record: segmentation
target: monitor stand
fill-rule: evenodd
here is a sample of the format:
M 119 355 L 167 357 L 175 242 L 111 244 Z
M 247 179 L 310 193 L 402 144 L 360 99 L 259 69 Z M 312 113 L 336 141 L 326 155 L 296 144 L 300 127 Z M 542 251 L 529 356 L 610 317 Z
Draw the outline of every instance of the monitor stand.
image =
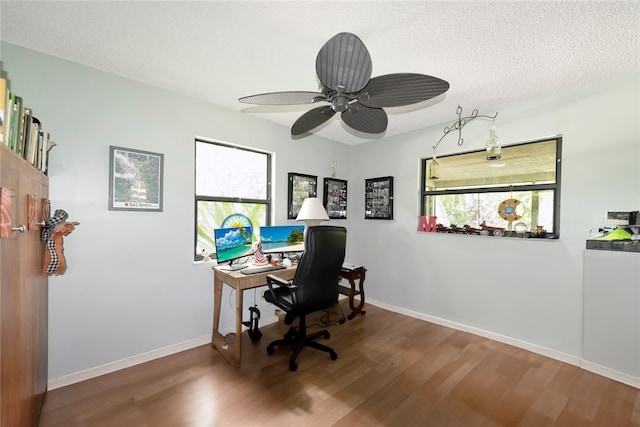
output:
M 235 271 L 243 269 L 248 267 L 248 265 L 246 264 L 233 264 L 229 263 L 228 265 L 221 266 L 220 269 L 222 270 L 231 271 Z

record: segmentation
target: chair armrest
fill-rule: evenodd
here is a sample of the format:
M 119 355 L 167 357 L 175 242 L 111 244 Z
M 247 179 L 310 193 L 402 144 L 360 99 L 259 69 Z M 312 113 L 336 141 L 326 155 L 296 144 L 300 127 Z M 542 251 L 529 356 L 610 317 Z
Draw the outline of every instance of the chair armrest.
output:
M 297 287 L 292 283 L 292 280 L 287 280 L 277 276 L 273 275 L 267 275 L 266 278 L 267 280 L 268 292 L 270 292 L 272 297 L 274 301 L 278 299 L 275 294 L 273 285 L 280 287 L 287 287 L 293 289 Z
M 292 280 L 288 280 L 281 278 L 281 277 L 270 274 L 266 276 L 267 282 L 267 284 L 270 288 L 274 281 L 276 285 L 281 286 L 293 286 L 292 284 Z

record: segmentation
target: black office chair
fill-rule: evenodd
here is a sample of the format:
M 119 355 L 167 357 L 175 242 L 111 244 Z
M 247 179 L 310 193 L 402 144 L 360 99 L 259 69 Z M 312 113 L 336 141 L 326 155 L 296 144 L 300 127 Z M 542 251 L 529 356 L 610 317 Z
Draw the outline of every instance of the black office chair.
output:
M 271 342 L 267 348 L 267 353 L 272 356 L 275 346 L 283 346 L 294 345 L 295 348 L 290 358 L 289 365 L 291 371 L 295 371 L 298 366 L 296 360 L 302 348 L 306 346 L 327 352 L 333 361 L 337 359 L 337 353 L 330 347 L 320 344 L 314 340 L 320 337 L 330 338 L 330 334 L 326 329 L 307 335 L 306 330 L 306 315 L 324 309 L 332 307 L 338 298 L 338 285 L 342 265 L 344 261 L 346 241 L 346 231 L 345 227 L 329 226 L 313 226 L 308 228 L 305 240 L 305 250 L 298 265 L 294 278 L 290 282 L 273 275 L 267 275 L 268 290 L 264 294 L 265 300 L 285 311 L 284 323 L 288 325 L 292 324 L 296 317 L 300 319 L 298 329 L 292 326 L 282 339 Z

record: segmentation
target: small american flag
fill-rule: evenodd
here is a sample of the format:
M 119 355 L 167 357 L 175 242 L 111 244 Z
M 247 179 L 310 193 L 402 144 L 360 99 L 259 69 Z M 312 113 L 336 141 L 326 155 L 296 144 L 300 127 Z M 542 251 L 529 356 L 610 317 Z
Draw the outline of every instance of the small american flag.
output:
M 255 262 L 255 264 L 263 264 L 267 263 L 267 261 L 262 251 L 262 246 L 263 245 L 259 244 L 254 254 Z

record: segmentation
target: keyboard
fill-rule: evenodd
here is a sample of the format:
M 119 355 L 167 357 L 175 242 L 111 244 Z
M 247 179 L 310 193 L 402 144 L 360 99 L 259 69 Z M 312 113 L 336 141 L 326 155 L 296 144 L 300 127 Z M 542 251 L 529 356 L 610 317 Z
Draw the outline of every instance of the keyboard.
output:
M 262 273 L 266 272 L 279 270 L 286 269 L 286 267 L 282 265 L 272 266 L 274 265 L 269 265 L 265 266 L 253 268 L 249 268 L 239 271 L 243 274 L 248 275 Z

